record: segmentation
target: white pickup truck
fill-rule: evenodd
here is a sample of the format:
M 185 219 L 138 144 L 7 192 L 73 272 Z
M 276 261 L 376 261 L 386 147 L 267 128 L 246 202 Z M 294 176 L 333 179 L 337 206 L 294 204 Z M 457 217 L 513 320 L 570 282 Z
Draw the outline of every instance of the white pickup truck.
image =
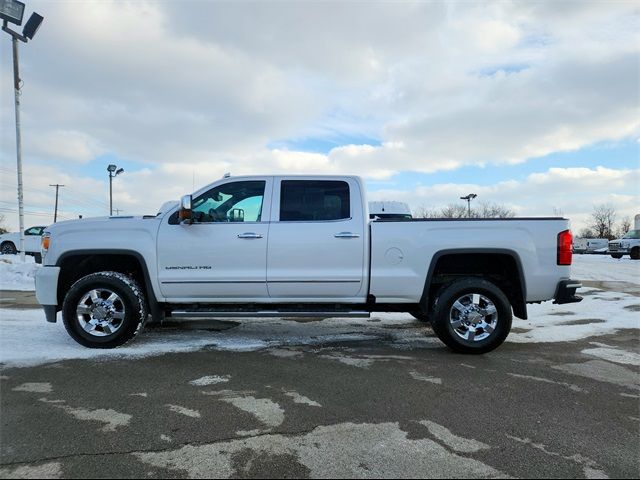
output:
M 41 262 L 41 236 L 46 228 L 45 226 L 35 226 L 25 230 L 24 234 L 25 242 L 25 253 L 34 256 L 39 264 Z M 9 232 L 4 234 L 0 235 L 0 254 L 16 254 L 20 252 L 19 248 L 20 244 L 20 232 Z
M 554 299 L 557 304 L 581 301 L 574 293 L 582 285 L 570 279 L 572 237 L 565 218 L 435 220 L 369 219 L 363 181 L 356 176 L 254 176 L 223 178 L 153 216 L 96 218 L 55 223 L 43 235 L 43 266 L 36 274 L 36 294 L 49 322 L 55 322 L 59 310 L 67 330 L 76 341 L 90 348 L 111 348 L 123 344 L 141 330 L 147 320 L 161 322 L 166 316 L 203 317 L 367 316 L 380 311 L 407 312 L 422 320 L 429 320 L 437 336 L 454 351 L 483 354 L 499 346 L 510 332 L 512 317 L 527 318 L 526 305 Z

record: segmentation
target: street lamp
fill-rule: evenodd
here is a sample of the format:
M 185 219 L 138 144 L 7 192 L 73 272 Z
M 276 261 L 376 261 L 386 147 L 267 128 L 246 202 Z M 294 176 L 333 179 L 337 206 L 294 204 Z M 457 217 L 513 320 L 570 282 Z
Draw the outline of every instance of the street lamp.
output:
M 469 195 L 462 197 L 459 198 L 468 202 L 468 217 L 471 218 L 471 210 L 470 206 L 471 200 L 475 199 L 477 196 L 477 194 L 471 193 Z
M 12 23 L 21 26 L 25 8 L 25 4 L 16 0 L 0 0 L 0 18 L 2 21 L 2 30 L 12 37 L 13 64 L 14 84 L 15 110 L 16 136 L 17 171 L 18 189 L 18 200 L 20 243 L 20 251 L 21 259 L 24 263 L 25 257 L 24 212 L 23 184 L 22 175 L 22 149 L 20 115 L 20 84 L 18 48 L 18 40 L 26 43 L 33 38 L 43 20 L 42 16 L 36 13 L 33 13 L 24 27 L 22 35 L 12 30 L 8 27 L 8 23 Z
M 124 172 L 124 168 L 119 168 L 114 164 L 109 164 L 107 169 L 109 176 L 109 186 L 110 208 L 110 216 L 114 215 L 113 214 L 112 197 L 112 182 L 114 177 Z

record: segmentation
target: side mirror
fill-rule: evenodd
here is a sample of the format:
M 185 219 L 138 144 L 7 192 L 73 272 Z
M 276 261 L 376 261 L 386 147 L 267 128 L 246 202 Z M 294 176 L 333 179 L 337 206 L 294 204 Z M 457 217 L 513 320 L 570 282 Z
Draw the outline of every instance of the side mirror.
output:
M 237 209 L 235 208 L 229 211 L 228 217 L 229 221 L 234 222 L 244 222 L 244 210 L 242 209 Z
M 181 224 L 192 224 L 192 195 L 184 195 L 181 199 L 179 210 L 179 220 Z

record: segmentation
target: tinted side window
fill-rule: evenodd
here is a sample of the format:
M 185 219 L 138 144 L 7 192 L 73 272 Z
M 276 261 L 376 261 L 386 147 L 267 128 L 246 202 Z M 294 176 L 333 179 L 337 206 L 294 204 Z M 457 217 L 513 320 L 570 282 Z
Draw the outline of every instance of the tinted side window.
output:
M 350 195 L 348 183 L 343 181 L 324 181 L 288 180 L 281 183 L 280 211 L 280 221 L 322 221 L 346 219 L 350 217 Z
M 25 232 L 25 235 L 33 235 L 31 236 L 41 235 L 42 233 L 43 228 L 41 227 L 33 227 L 29 229 L 28 228 Z

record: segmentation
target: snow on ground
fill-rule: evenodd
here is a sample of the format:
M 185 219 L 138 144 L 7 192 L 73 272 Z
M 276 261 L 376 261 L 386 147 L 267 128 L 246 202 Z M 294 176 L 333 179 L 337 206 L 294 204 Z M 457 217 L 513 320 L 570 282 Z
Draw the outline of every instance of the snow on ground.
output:
M 582 302 L 562 305 L 555 305 L 550 302 L 528 305 L 528 320 L 514 319 L 511 333 L 506 341 L 518 343 L 543 343 L 565 341 L 574 341 L 593 336 L 610 334 L 622 329 L 640 329 L 640 298 L 635 296 L 611 291 L 583 288 L 577 293 L 584 298 Z
M 572 277 L 579 280 L 604 281 L 619 281 L 632 283 L 640 285 L 640 260 L 632 260 L 629 256 L 625 256 L 620 259 L 615 259 L 608 255 L 598 255 L 585 254 L 581 255 L 573 255 Z
M 80 346 L 67 334 L 59 314 L 57 324 L 47 323 L 41 310 L 17 310 L 1 309 L 0 314 L 0 363 L 9 366 L 28 366 L 68 359 L 143 357 L 172 352 L 181 352 L 198 350 L 206 347 L 229 351 L 254 351 L 272 347 L 282 347 L 371 340 L 390 340 L 401 347 L 408 348 L 414 345 L 440 347 L 439 341 L 432 336 L 431 330 L 421 324 L 411 329 L 401 328 L 408 324 L 416 324 L 415 320 L 405 314 L 384 314 L 371 319 L 326 319 L 322 321 L 306 322 L 278 319 L 241 319 L 238 326 L 220 331 L 212 331 L 206 327 L 206 322 L 198 321 L 198 329 L 183 327 L 179 329 L 167 328 L 146 328 L 139 337 L 122 347 L 111 350 L 90 349 Z
M 225 328 L 212 328 L 217 324 L 198 321 L 192 329 L 188 323 L 179 328 L 146 328 L 139 338 L 120 348 L 105 351 L 84 348 L 68 337 L 58 313 L 58 324 L 47 323 L 41 310 L 18 310 L 0 309 L 0 363 L 9 366 L 22 366 L 48 363 L 68 359 L 98 359 L 143 357 L 172 352 L 192 351 L 207 348 L 235 351 L 253 351 L 269 348 L 327 344 L 336 342 L 373 341 L 388 343 L 399 349 L 428 348 L 444 348 L 431 330 L 408 315 L 399 313 L 375 314 L 369 319 L 342 318 L 300 322 L 278 319 L 240 319 L 237 326 L 233 323 L 224 323 Z M 622 329 L 640 329 L 640 297 L 626 293 L 585 288 L 578 292 L 585 297 L 582 303 L 558 305 L 548 302 L 538 305 L 529 305 L 529 320 L 514 319 L 512 332 L 506 341 L 516 343 L 563 342 L 610 334 Z M 637 272 L 640 262 L 616 260 L 606 256 L 575 256 L 573 277 L 580 280 L 617 281 L 638 284 Z M 3 263 L 0 272 L 3 277 L 8 267 Z M 19 283 L 13 281 L 12 290 Z M 17 265 L 26 269 L 27 265 Z
M 35 271 L 41 266 L 35 263 L 34 257 L 27 255 L 24 263 L 20 259 L 20 255 L 0 255 L 0 290 L 12 290 L 31 291 L 35 290 L 35 279 L 34 281 Z

